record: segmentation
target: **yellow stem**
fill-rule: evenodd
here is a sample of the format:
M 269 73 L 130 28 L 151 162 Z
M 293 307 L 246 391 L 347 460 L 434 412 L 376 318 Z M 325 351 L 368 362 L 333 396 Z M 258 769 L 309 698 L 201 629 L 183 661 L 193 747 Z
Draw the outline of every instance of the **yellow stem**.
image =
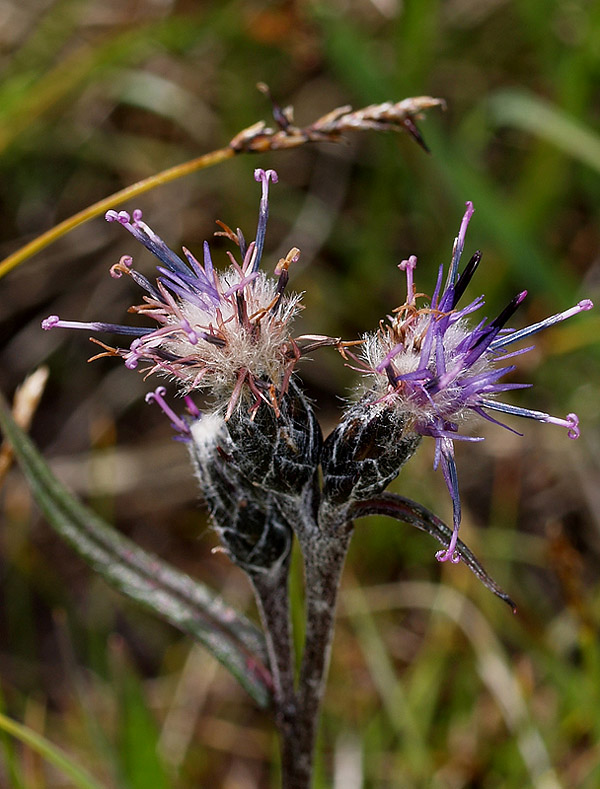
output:
M 22 262 L 51 244 L 76 227 L 114 207 L 118 204 L 151 190 L 155 187 L 166 183 L 194 172 L 217 164 L 232 157 L 238 152 L 234 149 L 228 146 L 175 166 L 137 182 L 105 198 L 70 217 L 39 236 L 4 259 L 0 264 L 0 279 L 7 273 Z

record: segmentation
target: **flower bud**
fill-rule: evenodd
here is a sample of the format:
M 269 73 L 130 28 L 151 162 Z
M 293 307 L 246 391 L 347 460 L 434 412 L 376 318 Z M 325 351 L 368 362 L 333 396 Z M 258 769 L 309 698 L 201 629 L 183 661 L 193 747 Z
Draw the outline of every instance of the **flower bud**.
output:
M 279 400 L 278 413 L 272 408 L 261 406 L 252 418 L 244 407 L 238 408 L 226 423 L 231 442 L 231 453 L 233 463 L 245 479 L 264 490 L 288 496 L 300 496 L 307 485 L 314 481 L 322 445 L 321 430 L 311 405 L 294 381 L 290 381 L 287 392 Z
M 188 444 L 202 492 L 209 506 L 214 526 L 230 558 L 248 572 L 267 572 L 284 560 L 288 554 L 292 543 L 292 531 L 279 509 L 275 496 L 254 484 L 238 470 L 233 460 L 233 443 L 228 433 L 225 421 L 219 414 L 209 414 L 194 422 L 191 428 L 191 439 Z
M 354 500 L 364 500 L 380 494 L 398 474 L 402 466 L 416 450 L 421 437 L 411 430 L 407 430 L 406 422 L 397 411 L 384 402 L 373 402 L 373 394 L 365 394 L 362 399 L 348 410 L 340 423 L 325 441 L 322 452 L 323 486 L 323 508 L 338 507 Z

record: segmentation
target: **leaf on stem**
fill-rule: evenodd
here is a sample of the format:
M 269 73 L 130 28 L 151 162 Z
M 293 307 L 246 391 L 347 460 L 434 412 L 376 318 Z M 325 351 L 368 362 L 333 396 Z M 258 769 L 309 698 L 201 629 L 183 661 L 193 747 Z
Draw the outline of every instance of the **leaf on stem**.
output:
M 353 519 L 374 514 L 386 515 L 409 524 L 431 535 L 447 548 L 451 542 L 452 530 L 445 523 L 423 506 L 398 494 L 385 493 L 377 497 L 365 501 L 355 502 L 352 506 L 348 516 Z M 514 602 L 488 574 L 471 551 L 462 541 L 458 540 L 456 550 L 465 564 L 486 587 L 506 603 L 516 612 L 516 606 Z
M 6 438 L 11 444 L 38 504 L 51 526 L 95 570 L 101 574 L 108 583 L 200 642 L 226 667 L 260 706 L 267 707 L 271 699 L 271 677 L 267 667 L 266 648 L 262 634 L 253 624 L 224 603 L 211 590 L 163 561 L 120 534 L 72 496 L 53 474 L 31 440 L 15 422 L 4 399 L 0 397 L 0 425 Z

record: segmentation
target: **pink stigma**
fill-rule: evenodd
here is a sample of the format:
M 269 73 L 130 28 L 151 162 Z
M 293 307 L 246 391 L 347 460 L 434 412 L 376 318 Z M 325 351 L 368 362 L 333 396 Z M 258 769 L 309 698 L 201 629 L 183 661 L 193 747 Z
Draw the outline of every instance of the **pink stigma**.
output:
M 403 260 L 398 266 L 398 268 L 406 273 L 407 287 L 407 304 L 414 304 L 414 284 L 413 273 L 417 265 L 417 257 L 413 255 L 406 260 Z
M 566 420 L 568 424 L 568 432 L 567 434 L 569 438 L 575 440 L 579 438 L 580 436 L 579 421 L 578 417 L 575 413 L 571 413 L 567 415 Z
M 457 564 L 460 563 L 460 556 L 457 552 L 452 549 L 452 541 L 448 549 L 438 551 L 435 555 L 436 560 L 441 563 L 449 561 L 453 564 Z M 454 534 L 453 534 L 453 541 L 455 545 L 456 541 Z
M 270 179 L 274 183 L 278 183 L 278 176 L 277 172 L 273 169 L 269 169 L 265 170 L 261 168 L 256 168 L 254 172 L 254 177 L 257 182 L 262 182 L 264 187 L 266 187 Z
M 184 420 L 179 417 L 169 406 L 164 399 L 164 395 L 166 394 L 166 388 L 163 386 L 159 386 L 154 391 L 146 394 L 145 399 L 146 403 L 156 402 L 170 420 L 174 428 L 180 432 L 186 434 L 190 432 L 189 427 Z
M 51 315 L 45 319 L 41 322 L 41 326 L 43 330 L 50 330 L 55 327 L 60 323 L 60 318 L 56 315 Z

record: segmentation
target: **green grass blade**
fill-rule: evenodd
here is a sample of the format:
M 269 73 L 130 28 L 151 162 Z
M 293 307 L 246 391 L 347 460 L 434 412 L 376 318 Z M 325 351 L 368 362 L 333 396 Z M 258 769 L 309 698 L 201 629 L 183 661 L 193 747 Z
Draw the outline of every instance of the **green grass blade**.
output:
M 4 151 L 22 134 L 28 131 L 72 97 L 80 93 L 87 84 L 106 78 L 117 68 L 138 63 L 152 51 L 151 41 L 173 51 L 180 51 L 198 41 L 211 28 L 209 24 L 202 24 L 200 19 L 174 17 L 124 30 L 92 46 L 86 42 L 75 48 L 53 65 L 40 64 L 40 73 L 33 69 L 25 78 L 22 72 L 18 72 L 13 79 L 7 80 L 0 86 L 0 116 L 2 123 L 0 130 L 0 151 Z
M 203 644 L 234 676 L 260 706 L 267 706 L 270 699 L 265 670 L 260 664 L 266 659 L 262 634 L 247 620 L 225 604 L 208 588 L 177 570 L 121 535 L 73 497 L 55 477 L 29 438 L 15 423 L 6 404 L 0 399 L 0 425 L 13 448 L 38 504 L 50 524 L 64 540 L 110 584 Z
M 63 751 L 39 734 L 0 713 L 0 729 L 29 747 L 58 769 L 71 780 L 71 785 L 80 789 L 102 789 L 102 785 L 97 782 L 84 770 L 72 761 Z
M 568 155 L 600 172 L 600 136 L 559 108 L 533 94 L 520 90 L 510 90 L 498 91 L 490 98 L 488 105 L 492 119 L 499 125 L 510 126 L 531 133 L 552 143 Z
M 512 207 L 510 197 L 503 195 L 470 161 L 468 152 L 460 142 L 453 144 L 448 142 L 438 124 L 432 121 L 427 126 L 427 138 L 435 152 L 435 158 L 430 164 L 437 177 L 443 179 L 448 189 L 462 201 L 467 198 L 474 202 L 478 226 L 487 233 L 502 252 L 517 284 L 551 294 L 559 305 L 565 305 L 575 300 L 579 284 L 571 270 L 558 265 L 540 246 L 534 236 L 530 233 Z
M 156 722 L 148 706 L 140 679 L 130 664 L 126 651 L 119 649 L 114 656 L 115 663 L 114 680 L 119 695 L 119 711 L 120 745 L 124 782 L 129 789 L 169 789 L 170 784 L 157 748 L 159 733 Z
M 10 782 L 10 786 L 14 789 L 26 789 L 22 773 L 19 767 L 17 756 L 14 747 L 14 743 L 8 732 L 0 727 L 0 762 Z M 3 692 L 0 685 L 0 716 L 5 708 Z

